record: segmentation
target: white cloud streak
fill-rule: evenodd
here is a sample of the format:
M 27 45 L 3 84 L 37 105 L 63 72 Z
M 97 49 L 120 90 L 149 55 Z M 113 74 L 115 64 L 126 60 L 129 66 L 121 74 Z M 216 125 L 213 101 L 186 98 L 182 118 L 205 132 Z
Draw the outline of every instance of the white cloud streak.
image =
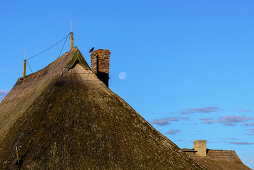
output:
M 8 94 L 8 91 L 6 90 L 1 90 L 0 88 L 0 101 L 4 99 L 3 98 Z
M 238 123 L 242 123 L 250 120 L 254 120 L 254 117 L 239 116 L 235 115 L 230 115 L 228 116 L 220 117 L 216 119 L 206 118 L 199 119 L 202 120 L 201 123 L 206 124 L 211 124 L 218 123 L 228 126 L 234 126 Z

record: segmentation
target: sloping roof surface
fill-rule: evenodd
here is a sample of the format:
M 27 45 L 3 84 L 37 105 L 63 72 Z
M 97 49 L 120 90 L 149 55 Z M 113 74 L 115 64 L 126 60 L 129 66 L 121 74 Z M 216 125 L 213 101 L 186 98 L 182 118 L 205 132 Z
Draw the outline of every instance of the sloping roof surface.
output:
M 78 48 L 73 48 L 70 52 L 66 53 L 55 61 L 45 68 L 33 74 L 18 80 L 15 86 L 0 104 L 0 168 L 13 169 L 92 169 L 203 169 L 184 153 L 172 142 L 156 130 L 122 99 L 104 85 L 79 57 L 74 58 Z M 16 164 L 17 160 L 16 155 L 18 153 L 20 159 L 19 164 Z M 66 70 L 66 65 L 70 68 Z
M 250 170 L 250 168 L 249 168 L 242 163 L 240 159 L 235 152 L 236 151 L 230 150 L 216 150 L 208 149 L 207 152 L 207 156 L 203 157 L 196 156 L 192 157 L 194 160 L 209 170 Z

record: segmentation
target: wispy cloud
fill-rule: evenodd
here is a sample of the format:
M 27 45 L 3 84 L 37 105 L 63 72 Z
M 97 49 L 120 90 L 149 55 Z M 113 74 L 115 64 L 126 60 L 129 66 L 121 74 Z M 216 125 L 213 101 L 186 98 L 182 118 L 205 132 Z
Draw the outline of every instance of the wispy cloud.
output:
M 216 112 L 220 111 L 220 108 L 218 107 L 205 107 L 203 108 L 192 108 L 182 111 L 181 114 L 187 114 L 202 113 L 209 113 Z
M 204 118 L 200 119 L 201 121 L 202 119 L 201 123 L 206 124 L 211 124 L 218 123 L 229 126 L 234 126 L 238 123 L 242 123 L 250 120 L 254 120 L 254 117 L 238 116 L 234 115 L 230 115 L 228 116 L 220 117 L 216 119 L 213 119 L 207 118 L 207 120 L 204 120 Z
M 215 144 L 219 142 L 208 140 L 207 139 L 207 143 L 214 143 L 212 144 L 216 143 Z
M 210 121 L 214 119 L 210 118 L 200 118 L 200 120 L 205 121 Z
M 190 120 L 189 119 L 188 117 L 180 117 L 180 119 L 186 120 Z
M 153 120 L 149 123 L 154 124 L 161 126 L 164 126 L 170 124 L 170 122 L 183 120 L 187 120 L 190 118 L 184 117 L 168 117 L 164 118 L 158 119 Z
M 248 109 L 247 109 L 238 108 L 238 112 L 241 113 L 247 113 L 252 111 Z
M 243 124 L 246 126 L 254 126 L 254 122 L 249 122 L 247 123 Z
M 246 135 L 250 135 L 248 136 L 254 135 L 254 128 L 252 129 L 248 129 L 247 131 L 249 132 L 244 134 Z
M 171 130 L 164 133 L 171 135 L 174 135 L 181 132 L 181 130 L 177 129 L 173 129 Z
M 0 95 L 5 95 L 9 92 L 6 90 L 1 90 L 0 88 Z
M 8 93 L 8 91 L 6 90 L 1 90 L 0 88 L 0 102 Z
M 179 121 L 180 119 L 176 117 L 169 117 L 165 118 L 157 119 L 151 121 L 151 122 L 149 123 L 154 124 L 161 126 L 164 126 L 170 124 L 170 122 L 175 121 Z
M 229 140 L 238 140 L 238 138 L 226 138 Z
M 227 142 L 228 144 L 241 145 L 253 145 L 254 143 L 252 142 Z
M 225 138 L 227 139 L 223 141 L 224 143 L 236 145 L 254 145 L 254 142 L 249 142 L 245 141 L 243 142 L 238 140 L 240 139 L 237 138 Z M 253 130 L 254 132 L 254 129 Z

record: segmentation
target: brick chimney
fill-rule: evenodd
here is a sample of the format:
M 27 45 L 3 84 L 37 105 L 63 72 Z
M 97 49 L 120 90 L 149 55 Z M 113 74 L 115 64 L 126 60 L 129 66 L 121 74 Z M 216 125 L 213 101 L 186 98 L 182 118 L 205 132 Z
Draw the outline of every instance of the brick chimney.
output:
M 193 146 L 194 144 L 194 150 L 198 151 L 197 152 L 196 154 L 199 156 L 206 156 L 207 151 L 206 144 L 206 140 L 194 140 Z
M 104 82 L 104 83 L 108 88 L 109 72 L 109 62 L 110 54 L 109 50 L 102 49 L 98 49 L 98 50 L 91 52 L 91 69 L 97 76 L 100 80 Z

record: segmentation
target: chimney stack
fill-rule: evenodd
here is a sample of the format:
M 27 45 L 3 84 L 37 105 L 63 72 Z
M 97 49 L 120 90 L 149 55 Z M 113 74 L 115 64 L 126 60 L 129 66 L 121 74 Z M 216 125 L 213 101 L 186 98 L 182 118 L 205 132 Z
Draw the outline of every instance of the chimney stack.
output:
M 73 32 L 71 32 L 70 35 L 70 51 L 74 46 L 74 41 Z
M 206 146 L 206 140 L 194 140 L 193 146 L 194 144 L 194 150 L 198 151 L 197 152 L 197 155 L 200 156 L 206 156 L 207 151 Z
M 98 49 L 98 50 L 91 52 L 91 69 L 97 76 L 100 80 L 104 82 L 104 83 L 108 88 L 109 72 L 109 62 L 110 54 L 109 50 L 102 49 Z

